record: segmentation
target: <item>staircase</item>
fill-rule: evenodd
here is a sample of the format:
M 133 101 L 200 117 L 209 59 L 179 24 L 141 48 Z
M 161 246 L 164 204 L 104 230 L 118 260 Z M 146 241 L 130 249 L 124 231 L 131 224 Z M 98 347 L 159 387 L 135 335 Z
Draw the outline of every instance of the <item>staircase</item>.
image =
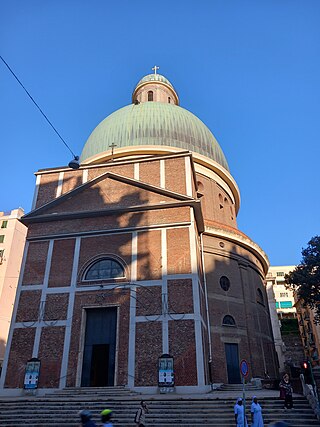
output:
M 218 390 L 220 391 L 233 393 L 238 392 L 239 396 L 243 395 L 242 394 L 243 386 L 242 384 L 222 384 L 219 388 Z M 247 392 L 251 394 L 249 395 L 253 395 L 255 391 L 260 390 L 263 388 L 258 386 L 250 383 L 247 383 L 245 386 L 246 393 Z
M 42 397 L 6 398 L 0 398 L 0 427 L 11 427 L 25 426 L 34 427 L 79 427 L 79 421 L 78 412 L 82 409 L 88 409 L 92 411 L 94 420 L 99 426 L 99 414 L 103 409 L 108 408 L 113 410 L 113 423 L 115 427 L 131 427 L 135 426 L 133 421 L 135 413 L 139 406 L 139 402 L 142 396 L 132 393 L 123 387 L 112 387 L 108 388 L 67 389 Z M 223 427 L 234 427 L 233 407 L 235 403 L 235 397 L 225 397 L 226 393 L 217 391 L 204 396 L 160 395 L 142 397 L 147 401 L 149 408 L 149 413 L 146 418 L 146 425 L 154 427 L 167 427 L 177 425 L 183 427 L 200 426 Z M 295 408 L 290 411 L 284 412 L 282 402 L 276 397 L 258 398 L 263 410 L 265 426 L 273 421 L 284 420 L 288 422 L 291 427 L 311 427 L 320 425 L 306 399 L 302 397 L 294 397 Z M 249 398 L 247 404 L 248 421 L 250 421 L 249 406 Z M 249 392 L 250 397 L 255 393 Z

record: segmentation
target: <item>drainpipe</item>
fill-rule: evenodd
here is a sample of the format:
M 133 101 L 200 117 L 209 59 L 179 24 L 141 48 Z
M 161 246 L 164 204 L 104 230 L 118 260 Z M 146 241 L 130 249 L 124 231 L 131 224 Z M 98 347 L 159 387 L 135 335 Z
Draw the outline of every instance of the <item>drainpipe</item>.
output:
M 205 298 L 206 311 L 207 323 L 208 337 L 209 357 L 209 375 L 210 383 L 212 386 L 211 367 L 212 361 L 211 332 L 209 316 L 208 298 L 207 287 L 206 276 L 204 259 L 203 240 L 203 233 L 200 234 L 201 254 L 201 259 L 203 275 L 204 286 Z

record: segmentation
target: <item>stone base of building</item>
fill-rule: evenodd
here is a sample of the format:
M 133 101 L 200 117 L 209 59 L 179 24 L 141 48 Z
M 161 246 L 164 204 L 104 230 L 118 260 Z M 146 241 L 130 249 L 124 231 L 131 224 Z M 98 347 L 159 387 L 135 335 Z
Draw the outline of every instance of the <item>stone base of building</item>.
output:
M 55 388 L 41 388 L 33 390 L 27 390 L 19 388 L 4 388 L 0 390 L 0 397 L 39 397 L 61 391 L 61 389 Z M 191 394 L 206 394 L 212 390 L 212 385 L 205 385 L 203 386 L 180 386 L 174 387 L 174 391 L 172 393 L 168 393 L 168 395 L 173 395 L 180 394 L 184 395 Z M 144 395 L 151 395 L 160 394 L 159 387 L 152 387 L 134 387 L 129 390 Z

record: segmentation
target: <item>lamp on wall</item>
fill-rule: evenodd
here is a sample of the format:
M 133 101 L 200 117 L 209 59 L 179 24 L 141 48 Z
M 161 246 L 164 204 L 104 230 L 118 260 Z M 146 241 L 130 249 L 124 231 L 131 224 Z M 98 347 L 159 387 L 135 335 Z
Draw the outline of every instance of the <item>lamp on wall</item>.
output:
M 73 169 L 79 169 L 80 165 L 79 160 L 79 156 L 74 156 L 74 160 L 73 158 L 69 163 L 68 166 Z

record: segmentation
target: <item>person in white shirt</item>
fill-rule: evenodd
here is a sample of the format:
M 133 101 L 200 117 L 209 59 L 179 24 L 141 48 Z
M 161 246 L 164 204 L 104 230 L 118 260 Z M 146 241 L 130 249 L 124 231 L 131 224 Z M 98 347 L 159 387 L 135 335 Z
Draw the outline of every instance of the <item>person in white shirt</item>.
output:
M 242 398 L 238 398 L 236 403 L 234 407 L 234 411 L 235 417 L 236 427 L 247 427 L 247 419 L 244 420 L 244 408 Z
M 140 407 L 136 414 L 135 419 L 136 427 L 145 427 L 145 414 L 149 412 L 148 408 L 145 402 L 143 401 L 140 402 Z
M 256 396 L 253 396 L 252 401 L 251 408 L 251 412 L 252 422 L 251 427 L 264 427 L 264 425 L 262 413 L 262 409 L 258 401 Z

